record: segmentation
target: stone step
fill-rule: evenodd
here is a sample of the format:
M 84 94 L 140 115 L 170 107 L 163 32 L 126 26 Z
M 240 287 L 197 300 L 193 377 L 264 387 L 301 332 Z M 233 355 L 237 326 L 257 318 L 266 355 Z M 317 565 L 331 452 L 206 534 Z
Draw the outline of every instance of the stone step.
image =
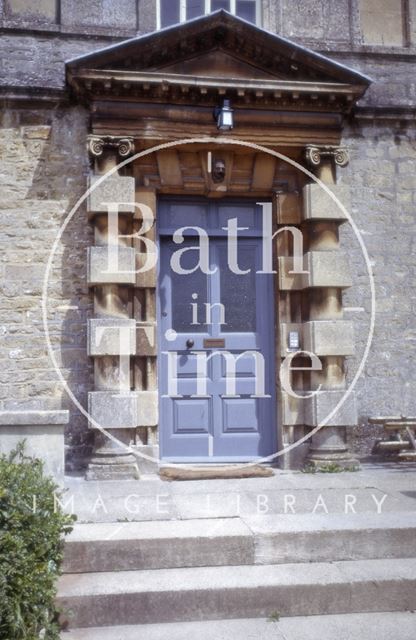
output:
M 270 565 L 226 566 L 95 573 L 65 575 L 60 579 L 57 604 L 67 614 L 70 625 L 74 628 L 140 624 L 248 617 L 268 617 L 277 611 L 283 616 L 299 616 L 329 614 L 412 610 L 416 608 L 416 559 L 379 559 L 324 563 Z
M 77 629 L 61 635 L 62 640 L 192 640 L 199 638 L 206 640 L 228 640 L 235 638 L 246 640 L 335 640 L 349 640 L 357 638 L 368 640 L 414 640 L 415 634 L 416 615 L 408 612 L 370 613 L 283 618 L 274 622 L 270 619 L 245 619 L 142 625 Z
M 332 514 L 314 515 L 306 514 L 286 516 L 270 515 L 272 516 L 246 518 L 245 521 L 255 537 L 255 562 L 269 564 L 280 563 L 361 560 L 383 558 L 416 558 L 416 512 L 397 512 L 381 514 Z
M 244 522 L 237 518 L 224 518 L 222 519 L 209 519 L 87 524 L 76 525 L 66 540 L 64 565 L 63 569 L 65 573 L 79 573 L 105 571 L 116 571 L 226 565 L 254 564 L 254 545 L 253 534 Z
M 416 557 L 416 512 L 378 514 L 271 515 L 243 518 L 228 518 L 116 523 L 100 523 L 76 525 L 66 544 L 65 550 L 64 573 L 74 573 L 230 565 L 336 561 L 362 559 Z

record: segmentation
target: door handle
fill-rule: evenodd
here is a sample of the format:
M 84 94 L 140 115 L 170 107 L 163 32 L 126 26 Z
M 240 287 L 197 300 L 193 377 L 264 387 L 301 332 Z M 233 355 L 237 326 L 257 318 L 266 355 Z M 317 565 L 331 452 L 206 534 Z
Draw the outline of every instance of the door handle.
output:
M 189 349 L 193 347 L 194 345 L 194 340 L 190 338 L 188 339 L 187 339 L 186 343 L 186 347 Z

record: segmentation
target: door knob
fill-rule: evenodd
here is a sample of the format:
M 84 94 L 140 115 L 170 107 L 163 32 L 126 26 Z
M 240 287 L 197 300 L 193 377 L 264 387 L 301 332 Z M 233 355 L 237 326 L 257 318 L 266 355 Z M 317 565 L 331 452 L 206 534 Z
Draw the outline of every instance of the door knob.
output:
M 186 344 L 187 348 L 191 349 L 194 345 L 194 340 L 189 338 L 188 340 L 187 338 Z

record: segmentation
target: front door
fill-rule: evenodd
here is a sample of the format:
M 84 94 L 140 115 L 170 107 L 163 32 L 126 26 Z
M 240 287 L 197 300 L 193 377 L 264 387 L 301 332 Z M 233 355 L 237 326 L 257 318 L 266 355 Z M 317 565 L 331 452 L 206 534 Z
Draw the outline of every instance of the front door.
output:
M 161 459 L 174 462 L 238 462 L 254 460 L 272 454 L 276 449 L 276 431 L 274 397 L 274 320 L 273 275 L 262 273 L 262 207 L 252 202 L 178 200 L 160 201 L 159 213 L 160 261 L 159 288 L 159 346 L 160 430 Z

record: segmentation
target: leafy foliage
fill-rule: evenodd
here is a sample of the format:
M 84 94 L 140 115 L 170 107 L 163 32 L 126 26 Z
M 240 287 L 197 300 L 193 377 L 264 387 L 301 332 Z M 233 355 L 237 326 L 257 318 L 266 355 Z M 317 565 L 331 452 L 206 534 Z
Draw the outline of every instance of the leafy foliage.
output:
M 22 444 L 9 456 L 0 456 L 0 640 L 59 640 L 58 613 L 54 604 L 56 592 L 56 582 L 63 556 L 63 536 L 70 532 L 75 517 L 61 513 L 57 499 L 61 497 L 58 487 L 51 478 L 44 475 L 43 464 L 39 459 L 25 457 Z

